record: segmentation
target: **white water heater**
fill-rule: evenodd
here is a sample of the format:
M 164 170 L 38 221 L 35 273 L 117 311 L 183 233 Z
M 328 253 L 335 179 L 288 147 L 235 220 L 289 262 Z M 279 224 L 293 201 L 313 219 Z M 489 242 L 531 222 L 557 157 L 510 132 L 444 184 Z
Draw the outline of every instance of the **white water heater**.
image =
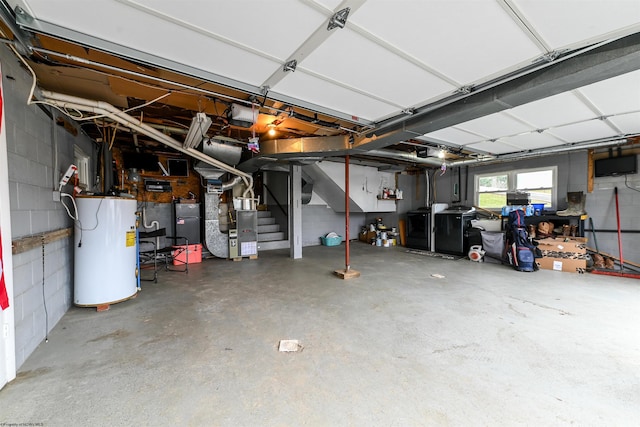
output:
M 137 200 L 129 198 L 96 196 L 78 196 L 76 200 L 79 221 L 76 221 L 74 232 L 74 275 L 74 304 L 80 306 L 95 306 L 116 303 L 133 297 L 137 292 L 136 264 L 137 263 L 136 226 L 136 214 Z

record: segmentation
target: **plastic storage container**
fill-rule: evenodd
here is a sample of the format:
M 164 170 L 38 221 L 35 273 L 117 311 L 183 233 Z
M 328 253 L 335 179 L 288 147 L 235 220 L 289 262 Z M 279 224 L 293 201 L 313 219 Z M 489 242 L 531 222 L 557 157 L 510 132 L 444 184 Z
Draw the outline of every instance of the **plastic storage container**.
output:
M 540 203 L 540 204 L 535 203 L 537 204 L 532 204 L 534 211 L 534 215 L 541 215 L 543 212 L 544 208 L 544 204 Z
M 173 252 L 173 265 L 182 265 L 187 264 L 202 263 L 202 244 L 195 244 L 193 245 L 175 245 L 174 248 L 176 248 Z
M 320 237 L 322 245 L 327 246 L 336 246 L 341 244 L 342 240 L 342 236 L 336 236 Z

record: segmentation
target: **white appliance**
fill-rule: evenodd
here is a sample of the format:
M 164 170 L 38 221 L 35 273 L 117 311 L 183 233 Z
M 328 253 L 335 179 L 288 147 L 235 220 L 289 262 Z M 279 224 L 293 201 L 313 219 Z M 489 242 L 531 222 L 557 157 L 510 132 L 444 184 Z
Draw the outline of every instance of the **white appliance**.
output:
M 74 303 L 79 306 L 95 306 L 116 303 L 131 298 L 137 291 L 136 267 L 137 261 L 136 226 L 136 214 L 137 200 L 128 198 L 95 196 L 78 196 L 76 200 L 78 219 L 75 224 L 74 237 L 75 264 L 74 269 Z

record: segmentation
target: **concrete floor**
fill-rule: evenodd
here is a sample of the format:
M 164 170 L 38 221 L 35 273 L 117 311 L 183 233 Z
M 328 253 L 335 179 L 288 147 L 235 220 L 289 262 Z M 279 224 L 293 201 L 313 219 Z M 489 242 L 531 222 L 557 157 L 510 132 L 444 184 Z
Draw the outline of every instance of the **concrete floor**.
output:
M 17 378 L 0 392 L 0 424 L 33 422 L 51 426 L 109 425 L 278 426 L 306 425 L 403 426 L 440 425 L 638 425 L 640 419 L 640 283 L 636 279 L 542 271 L 524 274 L 500 265 L 438 259 L 409 253 L 403 248 L 381 248 L 352 243 L 352 266 L 363 276 L 345 281 L 334 277 L 331 271 L 344 267 L 344 247 L 305 247 L 303 260 L 288 259 L 288 251 L 261 252 L 259 259 L 236 262 L 215 259 L 191 266 L 188 274 L 163 271 L 158 284 L 146 282 L 138 298 L 115 305 L 102 314 L 90 309 L 73 307 L 21 368 Z M 300 353 L 278 353 L 279 339 L 299 339 L 304 347 Z

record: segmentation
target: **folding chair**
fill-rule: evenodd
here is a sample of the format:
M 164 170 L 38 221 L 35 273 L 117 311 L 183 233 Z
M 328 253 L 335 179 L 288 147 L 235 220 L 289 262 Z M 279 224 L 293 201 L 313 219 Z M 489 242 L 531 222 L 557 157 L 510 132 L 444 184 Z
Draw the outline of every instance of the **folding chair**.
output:
M 165 247 L 161 251 L 166 252 L 165 261 L 165 269 L 169 271 L 183 272 L 188 273 L 189 255 L 189 243 L 187 237 L 175 236 L 166 236 L 167 239 L 174 241 L 174 245 Z M 169 268 L 170 262 L 174 266 L 183 265 L 183 268 Z M 177 243 L 185 243 L 181 245 Z
M 167 236 L 165 227 L 160 229 L 147 232 L 139 232 L 140 281 L 152 281 L 157 284 L 157 274 L 159 269 L 158 260 L 164 260 L 164 268 L 168 271 L 175 271 L 188 273 L 188 238 L 177 236 Z M 144 267 L 153 264 L 153 276 L 150 278 L 142 278 L 142 271 L 148 269 Z M 174 241 L 174 245 L 159 248 L 159 237 Z M 170 267 L 170 263 L 177 265 L 183 264 L 184 268 L 174 268 Z M 184 241 L 184 246 L 176 244 Z M 184 256 L 181 256 L 184 251 Z

